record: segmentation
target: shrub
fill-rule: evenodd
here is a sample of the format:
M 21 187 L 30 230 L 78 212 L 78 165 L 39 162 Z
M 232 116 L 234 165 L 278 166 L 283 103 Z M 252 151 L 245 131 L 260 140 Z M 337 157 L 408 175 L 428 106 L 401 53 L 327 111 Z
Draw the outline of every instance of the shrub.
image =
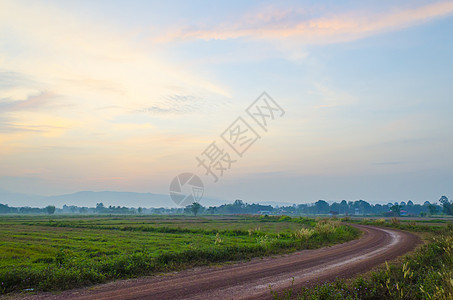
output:
M 278 221 L 282 222 L 283 221 L 291 221 L 291 217 L 284 215 L 280 217 Z
M 345 217 L 341 218 L 341 221 L 346 222 L 348 222 L 352 219 L 348 216 L 343 216 Z
M 310 238 L 314 233 L 314 231 L 313 229 L 301 228 L 301 229 L 295 232 L 295 237 L 302 240 Z
M 395 217 L 394 216 L 391 220 L 392 225 L 399 225 L 400 224 L 400 220 L 397 218 Z

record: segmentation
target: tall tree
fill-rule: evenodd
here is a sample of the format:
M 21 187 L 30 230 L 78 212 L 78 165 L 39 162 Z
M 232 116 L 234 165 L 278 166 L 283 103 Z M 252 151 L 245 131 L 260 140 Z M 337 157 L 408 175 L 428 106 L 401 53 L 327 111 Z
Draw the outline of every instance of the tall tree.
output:
M 100 203 L 96 203 L 96 212 L 97 212 L 99 213 L 104 211 L 105 209 L 104 205 L 101 201 Z
M 443 205 L 443 209 L 444 213 L 449 215 L 453 215 L 453 205 L 446 196 L 442 196 L 439 201 Z
M 319 200 L 315 203 L 315 207 L 316 213 L 321 214 L 325 214 L 329 212 L 330 205 L 325 201 L 323 200 Z
M 435 215 L 437 212 L 437 206 L 432 204 L 429 204 L 428 206 L 428 210 L 430 215 Z
M 397 204 L 395 205 L 394 205 L 390 208 L 392 212 L 393 212 L 397 215 L 400 216 L 402 207 L 402 206 Z
M 56 209 L 55 206 L 51 205 L 50 205 L 46 207 L 46 210 L 49 215 L 50 215 L 54 214 Z
M 0 204 L 0 213 L 10 213 L 11 209 L 10 208 L 7 204 Z
M 197 202 L 193 202 L 195 203 L 192 203 L 191 208 L 191 210 L 195 216 L 197 215 L 199 211 L 202 206 Z

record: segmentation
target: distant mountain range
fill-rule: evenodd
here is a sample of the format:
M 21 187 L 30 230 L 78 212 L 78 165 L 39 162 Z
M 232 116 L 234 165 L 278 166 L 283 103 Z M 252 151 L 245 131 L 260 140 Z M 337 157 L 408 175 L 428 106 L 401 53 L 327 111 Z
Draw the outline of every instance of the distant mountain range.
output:
M 52 196 L 47 196 L 28 194 L 14 193 L 4 190 L 0 190 L 0 203 L 7 204 L 12 207 L 28 206 L 33 207 L 44 207 L 48 205 L 54 205 L 61 208 L 65 204 L 69 206 L 71 205 L 91 207 L 95 207 L 97 203 L 101 202 L 106 206 L 147 207 L 165 207 L 170 208 L 178 206 L 171 200 L 170 195 L 161 194 L 126 192 L 104 191 L 98 192 L 88 191 L 84 191 L 68 194 Z M 204 206 L 217 206 L 231 202 L 213 198 L 202 198 L 200 203 Z

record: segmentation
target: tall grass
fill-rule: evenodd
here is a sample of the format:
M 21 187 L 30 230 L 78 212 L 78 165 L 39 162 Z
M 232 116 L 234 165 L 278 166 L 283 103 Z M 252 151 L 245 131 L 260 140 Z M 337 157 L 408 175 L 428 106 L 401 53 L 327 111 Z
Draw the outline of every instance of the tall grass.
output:
M 295 291 L 287 290 L 284 294 L 280 295 L 273 293 L 275 299 L 347 299 L 405 299 L 409 300 L 416 299 L 453 300 L 453 227 L 444 227 L 434 236 L 430 242 L 420 248 L 410 256 L 406 256 L 400 264 L 394 265 L 387 264 L 384 270 L 371 273 L 367 278 L 361 277 L 348 282 L 341 280 Z

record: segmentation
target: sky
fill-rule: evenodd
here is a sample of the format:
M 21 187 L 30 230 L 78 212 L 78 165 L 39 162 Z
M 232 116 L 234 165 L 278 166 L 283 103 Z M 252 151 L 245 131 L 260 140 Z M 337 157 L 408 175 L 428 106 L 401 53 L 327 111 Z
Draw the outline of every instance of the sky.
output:
M 0 189 L 29 194 L 52 195 L 82 191 L 124 191 L 168 194 L 170 182 L 180 173 L 193 173 L 202 179 L 205 197 L 249 202 L 270 201 L 299 203 L 361 199 L 375 203 L 412 200 L 416 203 L 438 200 L 442 195 L 453 197 L 453 56 L 453 1 L 83 1 L 45 1 L 0 0 Z M 239 116 L 261 137 L 240 156 L 220 137 Z M 284 112 L 269 119 L 265 132 L 245 111 L 265 91 Z M 213 167 L 218 174 L 218 181 L 196 160 L 203 157 L 213 143 L 233 161 L 221 174 Z

